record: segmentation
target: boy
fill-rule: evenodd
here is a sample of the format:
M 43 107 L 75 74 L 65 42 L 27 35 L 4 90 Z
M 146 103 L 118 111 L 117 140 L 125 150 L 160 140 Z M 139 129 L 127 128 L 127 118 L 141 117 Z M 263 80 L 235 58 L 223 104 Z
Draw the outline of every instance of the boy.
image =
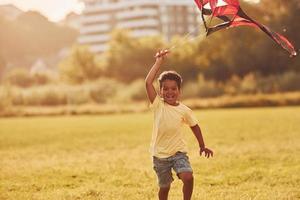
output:
M 167 71 L 162 73 L 159 77 L 159 97 L 157 94 L 153 85 L 156 76 L 164 59 L 169 52 L 168 50 L 156 52 L 156 61 L 149 72 L 145 80 L 147 94 L 154 112 L 154 121 L 151 145 L 150 150 L 153 157 L 153 163 L 154 169 L 158 177 L 159 186 L 160 188 L 158 194 L 160 200 L 167 200 L 171 184 L 173 180 L 171 169 L 173 168 L 177 175 L 183 182 L 183 194 L 184 200 L 190 200 L 192 195 L 193 187 L 193 178 L 192 169 L 189 162 L 187 154 L 186 144 L 183 138 L 182 132 L 180 130 L 183 123 L 188 124 L 191 128 L 198 141 L 200 149 L 200 157 L 204 151 L 206 158 L 213 156 L 213 152 L 205 146 L 199 125 L 197 120 L 189 108 L 178 101 L 182 82 L 180 75 L 173 71 Z

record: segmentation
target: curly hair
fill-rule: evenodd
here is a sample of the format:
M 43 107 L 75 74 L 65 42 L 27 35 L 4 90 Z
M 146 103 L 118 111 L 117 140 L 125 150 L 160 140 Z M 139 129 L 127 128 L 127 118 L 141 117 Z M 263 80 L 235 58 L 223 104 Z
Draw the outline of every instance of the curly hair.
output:
M 183 81 L 181 76 L 175 71 L 165 71 L 161 73 L 158 78 L 160 90 L 162 87 L 162 83 L 166 80 L 174 80 L 176 82 L 179 89 L 181 88 L 182 81 Z

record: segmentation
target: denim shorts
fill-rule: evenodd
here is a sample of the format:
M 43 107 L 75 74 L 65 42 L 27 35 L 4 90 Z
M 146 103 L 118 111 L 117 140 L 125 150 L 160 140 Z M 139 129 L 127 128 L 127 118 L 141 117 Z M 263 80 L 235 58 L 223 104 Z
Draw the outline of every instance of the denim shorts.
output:
M 177 173 L 177 177 L 179 173 L 186 172 L 192 172 L 192 170 L 187 154 L 182 152 L 177 152 L 176 154 L 170 157 L 166 158 L 161 158 L 153 157 L 153 167 L 156 173 L 157 174 L 159 187 L 167 187 L 173 182 L 172 169 Z

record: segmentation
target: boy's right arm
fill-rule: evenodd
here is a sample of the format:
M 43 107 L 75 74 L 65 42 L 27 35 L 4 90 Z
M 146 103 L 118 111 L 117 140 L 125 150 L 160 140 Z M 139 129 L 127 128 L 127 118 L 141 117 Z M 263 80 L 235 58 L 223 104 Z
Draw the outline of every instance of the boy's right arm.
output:
M 150 70 L 147 76 L 146 77 L 145 81 L 146 85 L 146 89 L 148 97 L 148 98 L 152 104 L 154 100 L 157 95 L 157 94 L 154 87 L 153 83 L 158 72 L 163 61 L 163 60 L 169 52 L 168 50 L 164 50 L 156 53 L 156 60 L 154 64 Z

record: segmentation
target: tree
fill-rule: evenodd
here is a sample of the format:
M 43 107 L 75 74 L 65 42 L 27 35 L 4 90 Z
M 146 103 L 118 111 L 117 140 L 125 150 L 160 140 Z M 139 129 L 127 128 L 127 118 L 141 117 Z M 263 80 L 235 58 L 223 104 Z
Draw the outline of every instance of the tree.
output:
M 24 69 L 20 68 L 17 68 L 12 70 L 5 76 L 5 80 L 9 82 L 10 84 L 24 88 L 25 88 L 29 87 L 33 85 L 33 81 L 28 71 Z
M 88 47 L 84 46 L 74 46 L 72 49 L 71 54 L 64 60 L 59 64 L 60 73 L 63 79 L 70 82 L 75 83 L 81 83 L 87 80 L 94 80 L 100 77 L 102 73 L 102 71 L 96 61 L 96 55 L 89 50 Z
M 299 13 L 300 11 L 300 4 L 298 0 L 282 1 L 261 0 L 261 2 L 259 5 L 259 9 L 265 11 L 263 19 L 266 19 L 265 23 L 273 30 L 283 35 L 289 39 L 294 45 L 299 54 L 299 50 L 300 42 L 299 36 L 300 27 L 298 22 L 300 19 Z M 260 71 L 263 75 L 280 74 L 286 71 L 293 70 L 299 70 L 300 60 L 299 55 L 295 58 L 291 59 L 286 51 L 282 50 L 276 43 L 270 40 L 265 39 L 260 46 L 263 47 L 258 49 L 256 54 L 258 66 L 260 66 Z
M 106 75 L 108 76 L 124 82 L 132 82 L 138 78 L 142 78 L 146 76 L 147 71 L 149 67 L 153 64 L 154 60 L 153 56 L 158 49 L 159 48 L 165 46 L 162 37 L 158 36 L 148 37 L 138 39 L 131 36 L 129 31 L 123 30 L 115 30 L 112 34 L 112 39 L 110 43 L 110 47 L 106 54 L 107 60 L 107 68 Z
M 3 73 L 6 67 L 6 62 L 2 56 L 0 54 L 0 81 L 3 75 Z
M 29 67 L 33 62 L 39 58 L 43 58 L 48 57 L 55 55 L 63 48 L 71 46 L 75 42 L 78 35 L 78 31 L 70 28 L 61 26 L 49 21 L 43 16 L 36 12 L 30 11 L 22 14 L 16 19 L 11 21 L 0 17 L 0 53 L 4 59 L 14 66 L 20 66 Z
M 189 41 L 189 38 L 175 36 L 171 41 L 169 46 L 173 47 L 175 48 L 171 49 L 171 54 L 169 55 L 169 59 L 167 59 L 166 66 L 169 69 L 177 71 L 182 76 L 183 80 L 187 80 L 189 81 L 196 80 L 198 76 L 199 71 L 200 71 L 196 64 L 197 56 L 198 56 L 196 50 L 197 47 L 197 43 L 193 41 Z
M 299 56 L 294 59 L 290 59 L 286 51 L 273 41 L 264 33 L 258 29 L 247 27 L 237 27 L 226 30 L 221 30 L 198 42 L 195 57 L 197 66 L 206 78 L 213 79 L 220 81 L 225 81 L 230 79 L 234 75 L 242 77 L 252 72 L 257 72 L 265 76 L 273 74 L 278 74 L 293 68 L 299 69 Z M 295 0 L 287 1 L 282 1 L 262 0 L 261 4 L 252 4 L 241 2 L 243 10 L 252 18 L 270 27 L 271 29 L 280 33 L 285 30 L 284 35 L 292 41 L 297 49 L 299 46 L 299 25 L 298 21 L 299 15 L 299 1 Z M 286 26 L 286 30 L 282 28 Z

